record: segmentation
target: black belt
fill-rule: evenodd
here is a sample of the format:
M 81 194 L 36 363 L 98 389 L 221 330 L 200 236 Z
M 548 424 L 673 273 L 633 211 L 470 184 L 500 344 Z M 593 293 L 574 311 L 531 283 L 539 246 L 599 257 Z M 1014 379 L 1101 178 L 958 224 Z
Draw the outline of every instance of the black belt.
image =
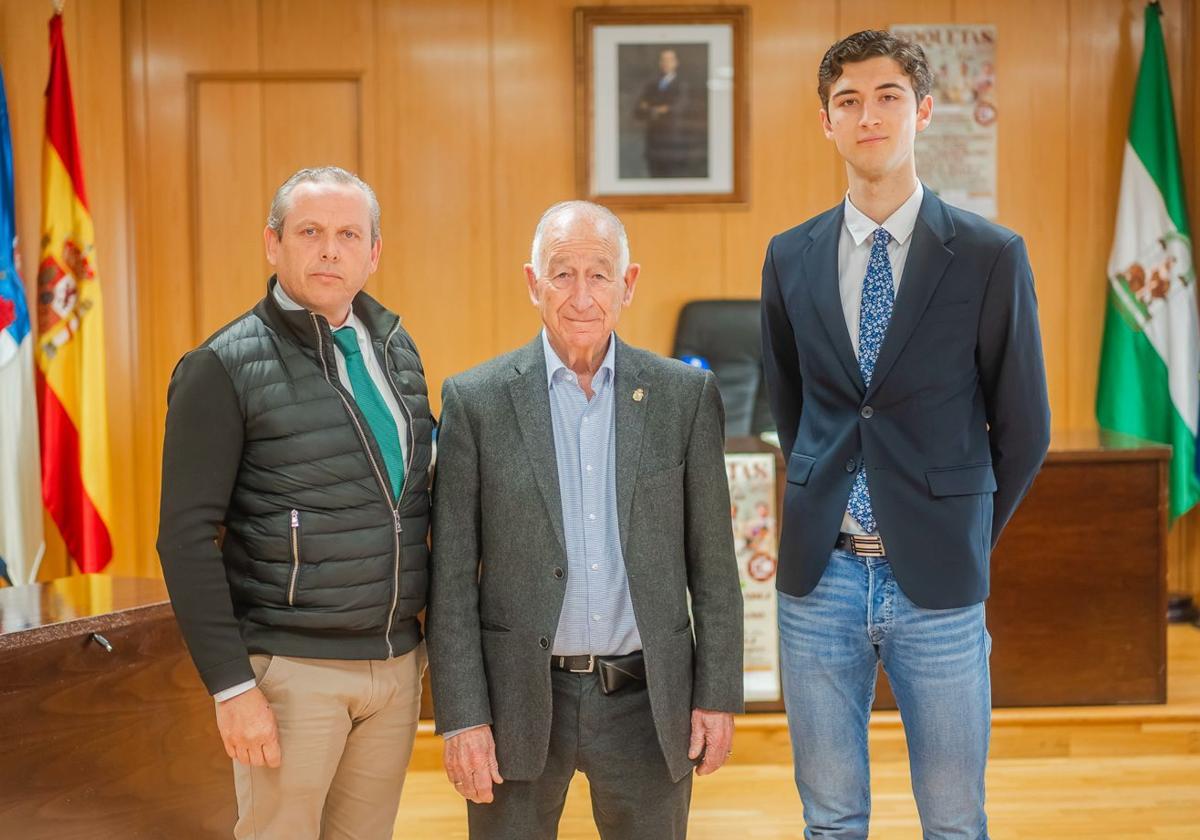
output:
M 551 656 L 551 669 L 577 674 L 598 673 L 603 694 L 609 695 L 628 687 L 645 685 L 645 669 L 643 652 L 639 650 L 629 654 L 617 656 L 580 655 L 576 656 Z
M 877 535 L 855 535 L 844 533 L 840 533 L 835 544 L 836 549 L 847 551 L 859 556 L 870 557 L 886 557 L 886 551 L 881 537 Z

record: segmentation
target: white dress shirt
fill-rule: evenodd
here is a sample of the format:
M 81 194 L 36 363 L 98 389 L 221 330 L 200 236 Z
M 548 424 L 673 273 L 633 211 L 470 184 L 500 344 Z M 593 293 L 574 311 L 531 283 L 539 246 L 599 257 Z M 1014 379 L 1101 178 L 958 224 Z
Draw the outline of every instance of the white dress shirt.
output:
M 855 207 L 847 194 L 844 203 L 844 221 L 840 234 L 838 250 L 839 291 L 847 327 L 856 358 L 859 346 L 859 325 L 863 286 L 876 229 L 883 227 L 891 237 L 886 249 L 892 267 L 893 289 L 897 296 L 915 225 L 923 197 L 923 188 L 919 181 L 917 187 L 907 200 L 882 223 L 878 224 Z M 864 530 L 847 511 L 843 518 L 841 531 L 852 534 L 865 534 Z
M 408 463 L 406 419 L 398 404 L 395 396 L 375 353 L 371 335 L 352 310 L 341 327 L 350 326 L 355 329 L 356 338 L 369 376 L 377 388 L 395 421 L 404 463 Z M 338 379 L 343 388 L 353 396 L 353 391 L 343 353 L 335 343 L 335 355 Z M 218 692 L 213 696 L 218 702 L 231 699 L 255 687 L 256 680 L 249 680 Z M 281 283 L 277 281 L 274 288 L 274 298 L 281 308 L 288 310 L 301 310 L 305 308 L 291 299 L 284 290 Z

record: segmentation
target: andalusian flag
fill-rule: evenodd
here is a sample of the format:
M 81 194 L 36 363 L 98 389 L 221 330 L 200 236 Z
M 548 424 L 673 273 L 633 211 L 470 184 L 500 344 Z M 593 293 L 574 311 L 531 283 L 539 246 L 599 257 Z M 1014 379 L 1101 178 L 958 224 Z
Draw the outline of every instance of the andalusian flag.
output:
M 60 14 L 50 20 L 50 75 L 46 93 L 45 140 L 43 152 L 43 213 L 41 255 L 38 276 L 39 332 L 37 352 L 39 406 L 42 452 L 42 496 L 61 533 L 72 558 L 83 572 L 101 571 L 113 555 L 109 526 L 111 520 L 103 311 L 94 244 L 94 234 L 84 184 Z
M 1109 292 L 1096 412 L 1102 427 L 1173 445 L 1170 475 L 1170 518 L 1175 519 L 1200 501 L 1200 465 L 1197 461 L 1197 435 L 1200 412 L 1200 323 L 1198 319 L 1194 269 L 1176 127 L 1158 3 L 1146 6 L 1144 50 L 1138 77 L 1124 158 L 1115 236 L 1108 266 Z

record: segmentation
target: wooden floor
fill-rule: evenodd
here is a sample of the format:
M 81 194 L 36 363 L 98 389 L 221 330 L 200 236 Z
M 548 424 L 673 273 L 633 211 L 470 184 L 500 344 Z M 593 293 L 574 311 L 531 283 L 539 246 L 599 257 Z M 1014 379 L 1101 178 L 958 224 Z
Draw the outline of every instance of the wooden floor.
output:
M 1100 838 L 1200 838 L 1200 629 L 1178 625 L 1169 629 L 1168 704 L 1161 706 L 1019 709 L 998 710 L 994 713 L 992 758 L 988 770 L 989 831 L 994 840 L 1092 840 Z M 785 722 L 779 714 L 739 717 L 735 746 L 735 763 L 695 783 L 689 834 L 691 840 L 772 840 L 802 836 L 801 806 L 792 782 Z M 465 808 L 440 769 L 440 740 L 423 726 L 406 785 L 395 834 L 396 840 L 453 840 L 466 837 Z M 876 713 L 871 728 L 873 811 L 871 837 L 886 840 L 921 837 L 897 714 Z M 591 822 L 586 779 L 579 775 L 570 792 L 559 835 L 562 840 L 593 840 L 598 836 Z

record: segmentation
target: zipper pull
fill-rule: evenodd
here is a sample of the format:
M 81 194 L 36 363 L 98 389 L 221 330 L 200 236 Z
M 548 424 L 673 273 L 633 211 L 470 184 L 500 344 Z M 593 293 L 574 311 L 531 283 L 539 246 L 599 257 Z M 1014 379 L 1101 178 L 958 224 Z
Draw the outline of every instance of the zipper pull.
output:
M 398 509 L 393 509 L 394 528 L 396 533 L 402 533 L 402 529 L 401 520 Z
M 291 526 L 294 530 L 299 527 L 299 515 L 297 509 L 292 509 L 290 512 L 290 518 Z

